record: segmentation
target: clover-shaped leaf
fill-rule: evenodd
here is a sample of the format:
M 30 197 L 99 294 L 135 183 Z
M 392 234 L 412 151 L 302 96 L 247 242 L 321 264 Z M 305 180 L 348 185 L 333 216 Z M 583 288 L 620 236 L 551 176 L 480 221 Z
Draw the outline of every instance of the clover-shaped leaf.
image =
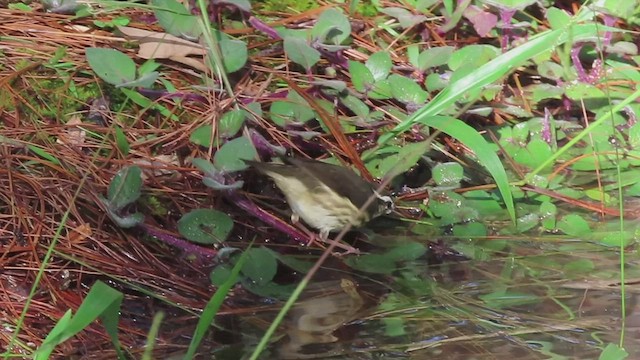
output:
M 178 222 L 178 230 L 182 236 L 193 242 L 203 244 L 210 244 L 219 243 L 225 241 L 233 227 L 233 220 L 225 213 L 212 209 L 195 209 L 183 216 Z

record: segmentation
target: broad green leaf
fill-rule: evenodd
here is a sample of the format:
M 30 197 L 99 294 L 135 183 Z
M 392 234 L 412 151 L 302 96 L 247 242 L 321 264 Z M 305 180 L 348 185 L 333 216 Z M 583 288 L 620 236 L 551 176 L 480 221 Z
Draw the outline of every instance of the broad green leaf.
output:
M 157 72 L 149 72 L 132 81 L 123 83 L 115 85 L 117 88 L 122 87 L 134 88 L 135 87 L 150 88 L 158 78 L 160 74 Z
M 418 123 L 432 127 L 445 133 L 460 141 L 472 149 L 479 163 L 487 169 L 494 179 L 506 205 L 513 222 L 515 223 L 516 215 L 508 177 L 500 159 L 493 148 L 475 129 L 461 121 L 453 118 L 440 116 L 435 116 L 428 118 L 420 116 L 416 119 Z
M 373 99 L 379 99 L 379 100 L 391 98 L 393 96 L 392 89 L 391 85 L 388 79 L 380 80 L 375 82 L 371 90 L 367 92 L 367 96 Z
M 218 128 L 221 137 L 226 138 L 235 136 L 244 124 L 246 117 L 246 112 L 243 110 L 232 110 L 227 112 L 220 118 Z
M 416 260 L 425 254 L 427 250 L 426 246 L 420 243 L 414 242 L 411 242 L 397 246 L 385 253 L 385 255 L 395 262 Z
M 612 343 L 608 343 L 600 355 L 598 359 L 601 360 L 622 360 L 628 358 L 629 354 L 625 349 L 616 344 Z
M 424 71 L 430 68 L 437 67 L 447 64 L 451 56 L 455 49 L 455 47 L 449 46 L 443 46 L 439 47 L 434 47 L 421 52 L 418 58 L 418 68 L 423 71 Z
M 464 169 L 459 163 L 453 162 L 449 162 L 447 163 L 442 163 L 438 164 L 432 169 L 432 173 L 433 179 L 438 186 L 451 187 L 459 187 L 461 182 L 463 178 L 463 173 Z
M 251 141 L 243 136 L 225 143 L 214 155 L 214 164 L 216 168 L 224 172 L 230 172 L 244 170 L 249 166 L 242 160 L 252 160 L 256 158 L 257 154 L 256 150 Z
M 203 125 L 193 130 L 190 136 L 189 141 L 197 145 L 207 147 L 212 145 L 212 137 L 213 125 Z
M 267 249 L 260 247 L 262 248 L 252 248 L 248 250 L 247 261 L 241 271 L 243 275 L 247 277 L 258 286 L 264 285 L 272 281 L 276 274 L 278 265 L 277 260 L 273 253 Z
M 579 237 L 590 233 L 591 231 L 590 227 L 588 223 L 584 218 L 579 215 L 575 214 L 570 214 L 563 217 L 558 221 L 557 226 L 558 229 L 568 235 L 573 236 Z
M 427 20 L 426 16 L 414 14 L 406 9 L 398 7 L 388 7 L 381 10 L 381 12 L 385 14 L 393 17 L 397 19 L 399 23 L 402 28 L 408 28 L 423 22 Z
M 311 31 L 311 35 L 313 39 L 318 39 L 321 43 L 328 44 L 339 45 L 345 41 L 351 34 L 351 26 L 348 18 L 341 11 L 336 8 L 331 8 L 324 11 L 317 20 Z
M 389 256 L 377 254 L 368 254 L 359 256 L 346 258 L 345 264 L 354 269 L 357 270 L 370 273 L 383 274 L 390 274 L 397 269 L 394 259 Z
M 483 0 L 480 2 L 490 5 L 495 6 L 501 9 L 506 10 L 522 10 L 527 7 L 537 2 L 534 0 Z
M 219 44 L 223 65 L 226 73 L 233 73 L 243 68 L 247 61 L 248 57 L 247 45 L 243 41 L 224 38 L 219 39 Z
M 184 215 L 178 222 L 178 230 L 182 236 L 193 242 L 203 244 L 212 244 L 224 242 L 229 234 L 233 227 L 233 220 L 225 213 L 212 209 L 195 209 Z
M 126 206 L 136 201 L 140 195 L 142 184 L 141 169 L 137 166 L 127 166 L 119 171 L 112 179 L 108 191 L 108 196 L 109 206 L 112 211 L 117 212 Z
M 475 73 L 479 66 L 486 64 L 500 55 L 500 49 L 489 45 L 468 45 L 456 51 L 451 54 L 448 63 L 449 68 L 454 71 L 460 69 L 465 66 L 472 65 L 473 72 L 471 74 Z M 473 59 L 473 63 L 469 63 L 469 59 Z
M 475 239 L 482 238 L 486 237 L 488 232 L 486 227 L 483 223 L 477 222 L 472 222 L 465 224 L 458 224 L 453 227 L 453 235 L 462 239 Z
M 360 92 L 363 93 L 369 90 L 369 89 L 373 84 L 375 80 L 373 75 L 367 66 L 359 62 L 349 60 L 349 72 L 351 76 L 351 80 L 355 89 Z
M 366 60 L 365 65 L 370 71 L 373 76 L 374 80 L 381 80 L 386 78 L 389 74 L 392 68 L 393 64 L 389 53 L 384 51 L 380 51 L 373 54 Z
M 320 53 L 315 49 L 310 46 L 305 40 L 297 38 L 291 37 L 286 37 L 284 40 L 284 49 L 288 57 L 294 62 L 302 66 L 305 70 L 309 70 L 313 66 L 320 60 Z
M 202 33 L 202 29 L 198 24 L 197 17 L 191 14 L 182 4 L 175 0 L 152 0 L 151 4 L 154 6 L 154 13 L 159 23 L 166 32 L 179 37 L 183 37 L 192 40 L 196 40 Z
M 304 99 L 300 95 L 293 91 L 290 91 L 286 100 L 273 102 L 270 108 L 271 116 L 271 120 L 277 125 L 283 127 L 291 123 L 301 124 L 313 119 L 316 117 L 315 113 Z
M 351 95 L 347 95 L 340 98 L 341 103 L 347 107 L 350 110 L 357 116 L 363 119 L 367 118 L 370 113 L 370 107 L 361 100 L 355 96 Z
M 392 74 L 388 80 L 391 87 L 391 91 L 394 98 L 406 104 L 417 104 L 417 105 L 425 103 L 428 96 L 428 93 L 421 88 L 415 81 L 407 77 L 396 74 Z
M 555 7 L 550 7 L 546 9 L 546 16 L 547 20 L 551 26 L 552 29 L 560 29 L 568 25 L 571 20 L 571 16 L 565 11 Z
M 113 85 L 120 85 L 125 83 L 134 81 L 136 77 L 136 66 L 133 60 L 123 53 L 114 49 L 100 48 L 87 48 L 85 51 L 88 63 L 93 71 L 102 79 L 106 82 Z

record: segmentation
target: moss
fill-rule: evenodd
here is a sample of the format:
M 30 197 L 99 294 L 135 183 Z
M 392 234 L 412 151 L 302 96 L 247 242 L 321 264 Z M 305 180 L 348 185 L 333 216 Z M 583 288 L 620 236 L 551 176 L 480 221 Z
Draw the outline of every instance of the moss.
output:
M 164 217 L 168 216 L 169 211 L 156 196 L 144 196 L 140 198 L 140 202 L 148 208 L 153 216 L 157 216 Z
M 294 12 L 303 12 L 320 7 L 317 1 L 309 0 L 268 0 L 255 5 L 262 11 L 269 12 L 283 12 L 287 13 Z

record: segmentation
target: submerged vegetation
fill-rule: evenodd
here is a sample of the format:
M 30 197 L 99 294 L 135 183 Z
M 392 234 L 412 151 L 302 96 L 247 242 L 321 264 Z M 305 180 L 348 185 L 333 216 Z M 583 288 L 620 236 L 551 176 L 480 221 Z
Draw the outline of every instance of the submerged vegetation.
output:
M 152 0 L 147 4 L 131 1 L 12 3 L 0 12 L 7 21 L 0 23 L 0 149 L 4 166 L 0 176 L 0 244 L 4 332 L 0 336 L 4 357 L 192 358 L 198 355 L 217 358 L 444 357 L 598 358 L 621 359 L 640 352 L 640 341 L 628 335 L 639 299 L 626 286 L 640 275 L 636 260 L 639 231 L 640 157 L 638 24 L 640 9 L 634 2 L 472 1 L 351 1 L 345 2 Z M 393 196 L 397 212 L 370 222 L 365 228 L 332 233 L 324 243 L 300 222 L 290 221 L 290 208 L 274 184 L 249 166 L 250 161 L 271 161 L 283 156 L 310 158 L 347 167 Z

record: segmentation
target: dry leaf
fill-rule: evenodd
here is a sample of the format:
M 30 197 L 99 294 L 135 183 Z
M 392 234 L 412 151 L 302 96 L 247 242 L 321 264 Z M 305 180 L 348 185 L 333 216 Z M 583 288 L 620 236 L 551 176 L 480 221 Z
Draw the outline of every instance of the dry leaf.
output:
M 199 44 L 165 33 L 155 32 L 124 26 L 117 29 L 129 38 L 138 41 L 140 45 L 138 56 L 144 59 L 169 59 L 187 65 L 203 72 L 207 70 L 202 59 L 206 54 L 206 48 Z M 189 56 L 198 56 L 198 58 L 189 58 Z
M 66 145 L 72 147 L 82 148 L 85 142 L 86 132 L 77 126 L 82 124 L 82 121 L 79 115 L 75 115 L 67 122 L 63 131 L 58 136 L 56 143 Z

